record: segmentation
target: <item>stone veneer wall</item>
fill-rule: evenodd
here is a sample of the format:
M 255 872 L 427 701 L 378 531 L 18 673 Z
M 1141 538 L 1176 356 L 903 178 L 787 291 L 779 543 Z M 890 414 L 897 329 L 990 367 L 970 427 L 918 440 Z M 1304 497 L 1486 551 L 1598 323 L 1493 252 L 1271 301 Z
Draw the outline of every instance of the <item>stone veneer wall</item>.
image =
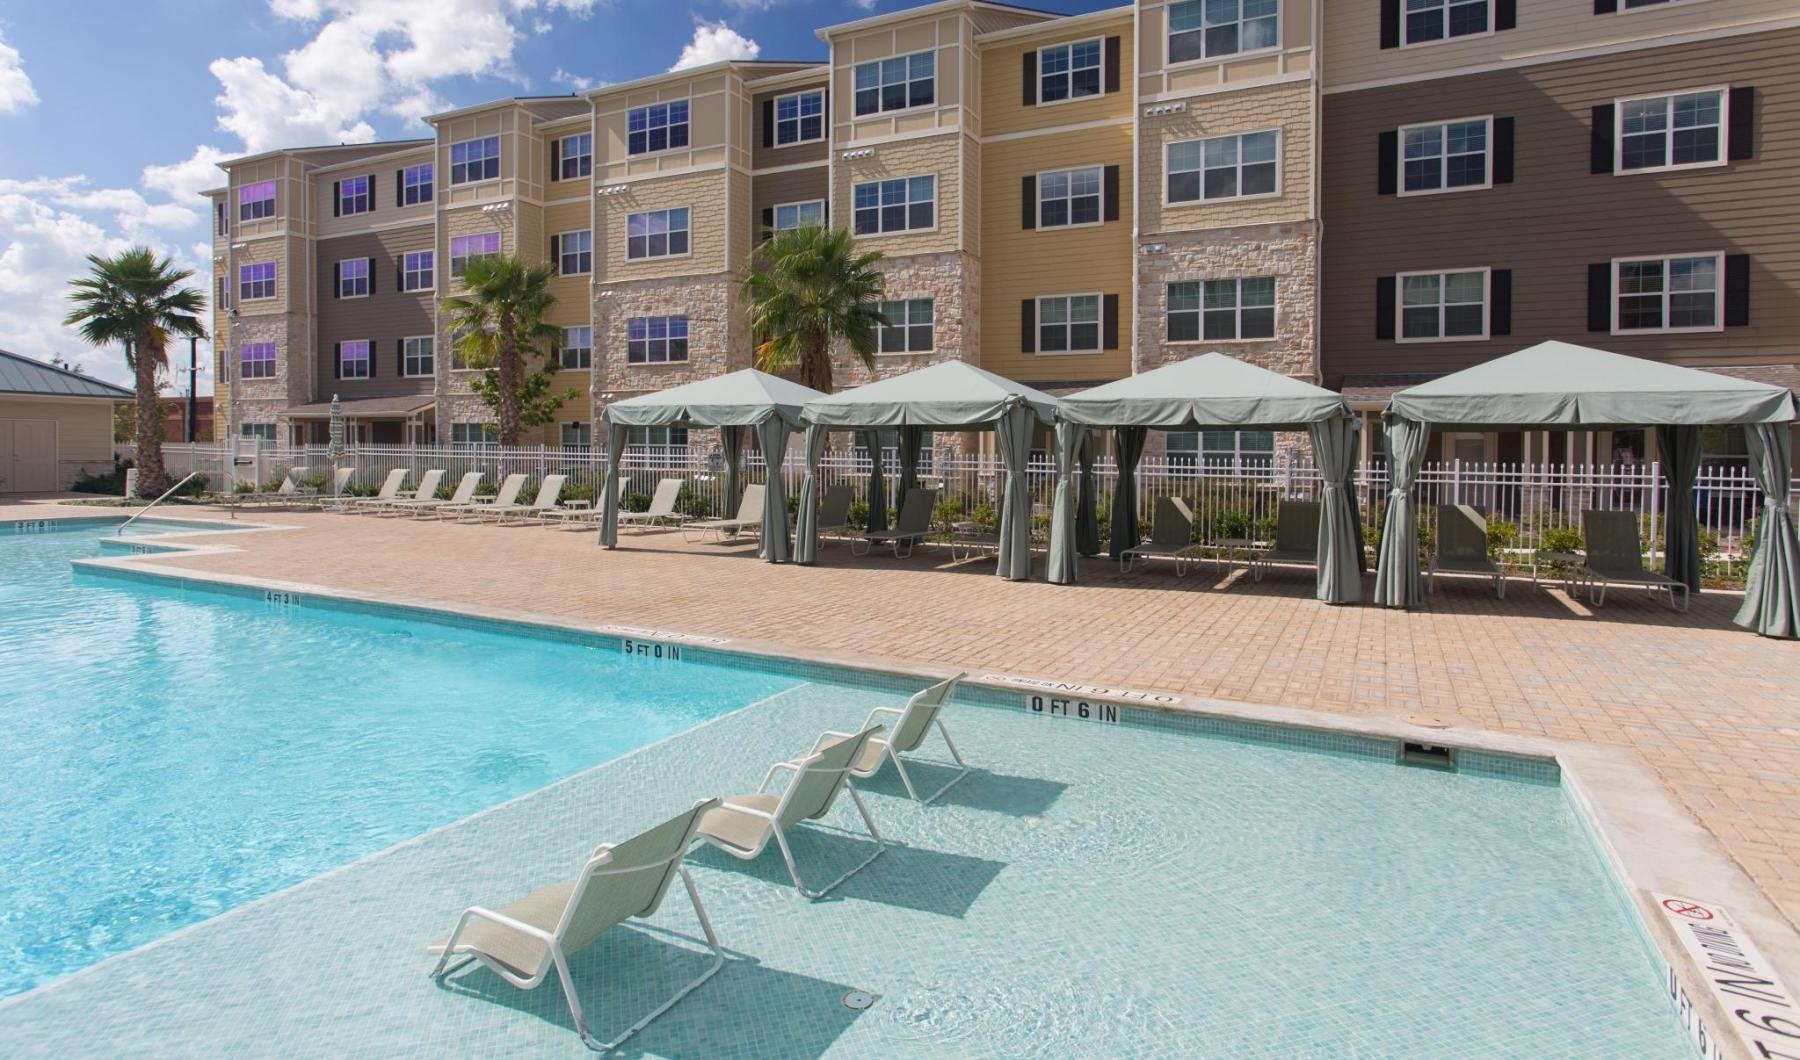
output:
M 897 300 L 930 297 L 934 300 L 933 350 L 906 354 L 877 354 L 875 371 L 871 373 L 840 349 L 834 356 L 833 372 L 834 386 L 841 389 L 900 374 L 937 362 L 959 360 L 980 364 L 980 262 L 959 251 L 886 258 L 880 265 L 886 279 L 886 299 Z
M 1145 371 L 1209 351 L 1219 351 L 1272 370 L 1313 382 L 1318 378 L 1316 315 L 1318 288 L 1317 228 L 1314 222 L 1298 221 L 1167 235 L 1142 242 L 1166 247 L 1161 253 L 1140 253 L 1137 308 L 1137 371 Z M 1276 337 L 1268 340 L 1211 341 L 1171 344 L 1165 343 L 1167 284 L 1174 282 L 1274 275 L 1276 279 Z
M 286 440 L 284 412 L 292 406 L 307 403 L 307 364 L 309 353 L 304 342 L 305 330 L 302 318 L 294 313 L 244 315 L 231 322 L 225 356 L 232 376 L 228 431 L 230 436 L 239 435 L 242 422 L 284 424 L 277 434 L 278 440 Z M 241 379 L 240 348 L 245 344 L 273 342 L 277 347 L 274 378 Z
M 597 389 L 623 396 L 685 384 L 750 367 L 752 354 L 747 317 L 741 302 L 737 278 L 725 272 L 707 275 L 608 283 L 596 292 L 593 317 Z M 627 359 L 627 321 L 633 317 L 686 313 L 689 319 L 689 360 L 666 364 L 628 364 Z

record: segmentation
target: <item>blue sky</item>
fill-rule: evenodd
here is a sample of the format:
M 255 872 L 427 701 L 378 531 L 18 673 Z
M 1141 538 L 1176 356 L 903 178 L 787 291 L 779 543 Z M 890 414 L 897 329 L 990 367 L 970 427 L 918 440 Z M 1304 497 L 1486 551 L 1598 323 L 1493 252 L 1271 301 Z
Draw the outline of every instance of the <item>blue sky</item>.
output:
M 66 281 L 85 267 L 83 256 L 144 241 L 173 256 L 205 286 L 210 248 L 200 190 L 223 182 L 216 160 L 277 147 L 425 135 L 421 115 L 509 95 L 567 92 L 726 58 L 823 59 L 814 28 L 913 5 L 892 0 L 709 0 L 687 5 L 631 0 L 65 0 L 0 7 L 0 348 L 43 359 L 58 353 L 104 379 L 126 379 L 119 351 L 90 349 L 62 325 Z M 1113 5 L 1096 0 L 1050 0 L 1032 6 L 1071 13 Z

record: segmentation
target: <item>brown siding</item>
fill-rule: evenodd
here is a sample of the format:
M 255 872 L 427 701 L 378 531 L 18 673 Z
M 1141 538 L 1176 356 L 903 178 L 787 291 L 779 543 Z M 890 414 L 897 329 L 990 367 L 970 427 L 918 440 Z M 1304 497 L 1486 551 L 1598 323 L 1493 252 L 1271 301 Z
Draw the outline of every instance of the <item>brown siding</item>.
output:
M 401 378 L 396 351 L 397 339 L 434 334 L 433 300 L 436 292 L 402 293 L 397 289 L 396 258 L 400 253 L 430 250 L 433 246 L 433 227 L 428 224 L 383 232 L 324 240 L 318 244 L 319 333 L 317 377 L 323 401 L 335 392 L 346 401 L 399 394 L 431 394 L 434 380 L 430 377 Z M 372 256 L 375 293 L 368 298 L 340 299 L 332 297 L 333 265 L 340 260 Z M 336 342 L 371 339 L 375 368 L 373 379 L 333 379 L 333 347 Z M 436 262 L 440 284 L 445 272 L 446 262 Z
M 1326 386 L 1340 385 L 1346 373 L 1454 371 L 1551 337 L 1694 366 L 1794 362 L 1800 341 L 1800 227 L 1781 221 L 1792 213 L 1800 180 L 1800 125 L 1767 118 L 1800 111 L 1800 30 L 1759 35 L 1326 96 L 1323 124 L 1324 295 L 1322 360 Z M 1713 168 L 1619 176 L 1589 173 L 1591 108 L 1625 96 L 1727 84 L 1756 88 L 1755 158 Z M 1750 325 L 1703 333 L 1616 336 L 1587 330 L 1587 265 L 1622 256 L 1715 251 L 1751 256 Z M 1375 338 L 1375 278 L 1404 271 L 1483 266 L 1512 269 L 1512 333 L 1483 342 L 1401 344 Z M 1378 135 L 1403 124 L 1490 114 L 1515 118 L 1515 182 L 1485 190 L 1405 197 L 1378 194 Z
M 763 230 L 763 211 L 776 205 L 828 198 L 828 168 L 822 164 L 811 168 L 780 173 L 754 176 L 752 180 L 752 207 L 749 219 L 750 229 L 756 237 L 752 244 L 760 243 Z M 827 202 L 827 222 L 831 221 L 831 206 Z
M 752 100 L 752 127 L 750 137 L 753 168 L 758 169 L 812 162 L 824 162 L 829 154 L 829 141 L 825 139 L 792 145 L 765 147 L 763 136 L 765 102 L 772 102 L 777 97 L 826 87 L 826 80 L 822 75 L 818 83 L 772 91 L 754 93 Z M 827 137 L 829 133 L 829 100 L 826 100 L 827 112 L 822 118 Z

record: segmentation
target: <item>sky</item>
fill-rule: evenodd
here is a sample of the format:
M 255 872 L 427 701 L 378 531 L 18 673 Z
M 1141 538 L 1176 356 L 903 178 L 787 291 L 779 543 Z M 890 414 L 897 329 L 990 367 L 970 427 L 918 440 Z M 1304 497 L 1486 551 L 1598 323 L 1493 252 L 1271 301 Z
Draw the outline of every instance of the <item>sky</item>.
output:
M 127 383 L 121 350 L 92 348 L 65 326 L 67 281 L 86 270 L 86 257 L 146 243 L 195 273 L 192 286 L 209 292 L 211 244 L 202 190 L 225 182 L 217 161 L 276 148 L 430 135 L 422 116 L 506 96 L 573 92 L 730 58 L 824 59 L 814 28 L 917 5 L 915 0 L 700 0 L 685 5 L 646 0 L 66 0 L 49 4 L 0 4 L 0 348 L 46 361 L 56 354 L 100 378 Z M 1030 5 L 1068 13 L 1114 6 L 1101 0 L 1048 0 Z M 177 373 L 171 392 L 186 393 L 185 373 Z M 212 390 L 209 368 L 199 378 L 199 393 Z M 171 360 L 185 366 L 185 351 L 171 350 Z

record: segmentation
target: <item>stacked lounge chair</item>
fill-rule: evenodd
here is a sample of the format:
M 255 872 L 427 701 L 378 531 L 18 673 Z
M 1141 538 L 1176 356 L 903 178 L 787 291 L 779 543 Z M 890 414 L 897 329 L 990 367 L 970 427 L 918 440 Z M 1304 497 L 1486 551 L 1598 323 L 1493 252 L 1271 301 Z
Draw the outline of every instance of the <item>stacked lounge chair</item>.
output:
M 683 523 L 687 517 L 675 510 L 682 486 L 682 479 L 666 478 L 658 481 L 647 509 L 642 512 L 626 512 L 622 510 L 618 513 L 618 525 L 622 528 L 632 526 L 645 527 Z
M 348 511 L 367 510 L 382 507 L 394 500 L 403 498 L 401 491 L 409 472 L 408 468 L 394 468 L 388 473 L 377 493 L 370 497 L 342 498 L 338 502 L 342 510 Z
M 232 493 L 224 502 L 233 507 L 249 505 L 292 504 L 305 500 L 309 495 L 301 483 L 310 469 L 301 465 L 289 468 L 276 489 L 271 491 L 260 490 L 243 493 Z
M 515 498 L 513 503 L 502 505 L 498 503 L 478 509 L 475 513 L 478 518 L 484 521 L 491 518 L 497 523 L 506 523 L 516 518 L 522 522 L 529 522 L 539 517 L 543 512 L 556 509 L 559 503 L 561 490 L 567 476 L 559 474 L 550 474 L 542 480 L 536 495 L 530 503 L 518 503 Z
M 356 510 L 379 514 L 390 510 L 396 505 L 405 505 L 421 499 L 433 498 L 446 472 L 441 469 L 427 469 L 421 478 L 418 487 L 409 493 L 402 491 L 385 500 L 370 498 L 371 503 L 359 506 Z

